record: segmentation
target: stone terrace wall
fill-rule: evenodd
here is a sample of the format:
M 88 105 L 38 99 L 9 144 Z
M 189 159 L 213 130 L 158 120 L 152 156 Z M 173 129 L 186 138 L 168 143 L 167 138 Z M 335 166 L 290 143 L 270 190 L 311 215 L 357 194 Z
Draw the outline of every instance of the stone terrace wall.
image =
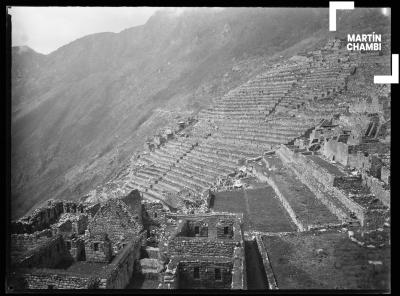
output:
M 280 145 L 282 146 L 277 150 L 277 154 L 286 162 L 293 162 L 308 168 L 308 172 L 314 177 L 318 179 L 322 182 L 327 185 L 333 185 L 335 176 L 331 174 L 323 168 L 318 165 L 311 160 L 307 159 L 305 156 L 300 153 L 296 153 L 284 145 Z
M 362 224 L 364 223 L 365 213 L 365 209 L 351 200 L 339 189 L 333 186 L 334 184 L 335 176 L 331 174 L 325 169 L 321 167 L 300 153 L 295 153 L 287 147 L 282 145 L 277 151 L 277 155 L 293 170 L 302 182 L 306 184 L 315 195 L 328 207 L 331 212 L 337 216 L 341 220 L 346 222 L 351 211 L 355 214 Z
M 297 217 L 297 216 L 290 204 L 286 198 L 281 192 L 273 179 L 266 176 L 260 173 L 257 173 L 257 177 L 258 176 L 262 177 L 259 179 L 264 180 L 274 189 L 274 190 L 277 196 L 281 202 L 283 207 L 285 208 L 290 217 L 292 221 L 297 227 L 299 231 L 304 231 L 305 229 L 305 224 L 304 226 Z
M 262 238 L 260 234 L 257 234 L 256 237 L 257 246 L 263 261 L 263 265 L 265 270 L 268 282 L 269 289 L 272 290 L 278 289 L 278 287 L 276 281 L 268 255 L 264 244 Z
M 335 178 L 334 182 L 334 186 L 341 189 L 348 191 L 352 189 L 364 189 L 364 192 L 366 188 L 363 186 L 361 176 L 344 176 Z

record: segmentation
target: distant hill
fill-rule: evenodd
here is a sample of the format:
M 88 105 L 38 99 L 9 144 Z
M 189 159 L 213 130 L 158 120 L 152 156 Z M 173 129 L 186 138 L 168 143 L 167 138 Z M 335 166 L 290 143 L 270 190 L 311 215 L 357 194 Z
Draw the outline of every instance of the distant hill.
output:
M 221 95 L 266 69 L 269 63 L 278 59 L 315 46 L 330 35 L 328 31 L 328 9 L 275 8 L 271 9 L 234 8 L 219 11 L 202 8 L 188 10 L 177 16 L 167 10 L 158 11 L 144 25 L 128 29 L 118 33 L 102 33 L 90 35 L 74 41 L 47 55 L 40 54 L 27 47 L 13 47 L 12 52 L 12 213 L 14 218 L 23 215 L 38 203 L 51 198 L 76 199 L 114 175 L 122 165 L 126 165 L 134 152 L 141 150 L 146 137 L 154 134 L 156 130 L 177 121 L 177 117 L 195 112 L 209 105 L 213 98 Z M 375 9 L 357 9 L 353 12 L 340 14 L 338 34 L 371 28 L 375 33 L 388 26 L 388 21 Z

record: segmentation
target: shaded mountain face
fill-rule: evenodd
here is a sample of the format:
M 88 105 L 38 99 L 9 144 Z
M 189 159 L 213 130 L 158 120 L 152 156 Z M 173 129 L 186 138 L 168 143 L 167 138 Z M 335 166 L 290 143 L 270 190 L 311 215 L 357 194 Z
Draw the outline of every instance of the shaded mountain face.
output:
M 50 198 L 77 199 L 118 172 L 121 167 L 128 165 L 130 157 L 142 148 L 147 136 L 151 136 L 159 129 L 175 123 L 180 116 L 196 112 L 211 103 L 213 98 L 244 82 L 268 67 L 268 63 L 281 55 L 289 55 L 314 46 L 323 39 L 328 37 L 328 9 L 288 9 L 284 8 L 264 9 L 226 9 L 219 11 L 204 8 L 188 10 L 177 16 L 168 11 L 160 11 L 151 17 L 145 25 L 128 29 L 118 33 L 102 33 L 86 36 L 60 48 L 49 55 L 41 55 L 26 47 L 14 47 L 12 53 L 12 215 L 15 219 L 28 212 L 39 203 Z M 365 23 L 373 16 L 379 22 L 383 17 L 376 10 L 364 9 L 351 14 L 343 14 L 338 24 L 343 23 L 343 32 L 348 28 L 365 28 Z M 354 13 L 359 15 L 353 23 Z

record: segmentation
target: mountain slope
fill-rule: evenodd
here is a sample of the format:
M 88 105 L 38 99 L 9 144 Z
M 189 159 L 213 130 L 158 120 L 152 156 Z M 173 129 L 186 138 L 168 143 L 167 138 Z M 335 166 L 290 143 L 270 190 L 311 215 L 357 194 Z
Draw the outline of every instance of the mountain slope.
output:
M 167 10 L 158 12 L 144 25 L 128 29 L 118 33 L 101 33 L 87 36 L 74 41 L 45 56 L 29 50 L 13 49 L 12 86 L 12 217 L 21 216 L 38 203 L 49 198 L 76 199 L 117 172 L 121 166 L 126 165 L 134 152 L 142 149 L 146 137 L 154 134 L 156 130 L 178 121 L 177 117 L 187 115 L 206 106 L 216 97 L 254 76 L 267 67 L 269 62 L 283 54 L 293 54 L 305 48 L 309 48 L 327 36 L 328 9 L 228 9 L 217 11 L 203 8 L 187 10 L 178 17 Z M 350 15 L 344 14 L 342 18 L 347 28 L 355 26 Z M 370 15 L 380 18 L 374 9 L 356 13 L 364 17 Z M 357 20 L 357 26 L 363 27 L 366 20 Z

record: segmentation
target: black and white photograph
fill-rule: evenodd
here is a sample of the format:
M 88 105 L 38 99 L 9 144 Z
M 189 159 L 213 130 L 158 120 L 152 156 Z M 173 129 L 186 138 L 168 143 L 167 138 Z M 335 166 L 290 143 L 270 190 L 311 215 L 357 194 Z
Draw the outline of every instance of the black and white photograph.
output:
M 244 4 L 240 7 L 186 7 L 124 6 L 6 6 L 6 61 L 9 125 L 7 145 L 9 152 L 8 194 L 4 199 L 7 223 L 5 293 L 72 291 L 79 289 L 94 293 L 126 289 L 136 293 L 208 292 L 278 293 L 298 291 L 391 293 L 391 90 L 398 87 L 399 55 L 391 42 L 391 18 L 396 8 L 363 6 L 363 1 L 321 2 L 321 6 L 297 6 L 251 7 Z

